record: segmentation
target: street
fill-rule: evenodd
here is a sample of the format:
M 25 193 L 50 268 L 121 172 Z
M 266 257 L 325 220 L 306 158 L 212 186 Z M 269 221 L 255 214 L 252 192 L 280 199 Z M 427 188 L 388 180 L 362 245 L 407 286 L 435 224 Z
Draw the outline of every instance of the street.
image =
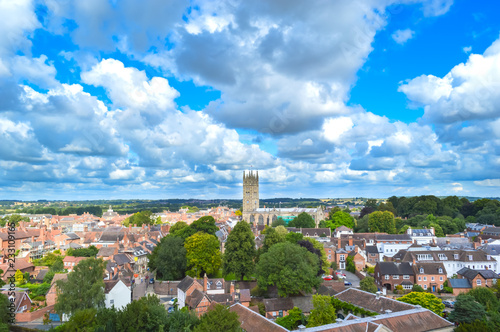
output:
M 141 284 L 141 280 L 140 278 L 136 278 L 135 281 L 133 288 L 133 293 L 132 300 L 137 300 L 145 296 L 148 284 L 143 278 L 143 282 Z
M 360 279 L 354 274 L 345 270 L 342 270 L 342 272 L 346 275 L 346 279 L 343 280 L 346 281 L 347 281 L 352 283 L 352 287 L 354 287 L 359 288 L 360 284 Z

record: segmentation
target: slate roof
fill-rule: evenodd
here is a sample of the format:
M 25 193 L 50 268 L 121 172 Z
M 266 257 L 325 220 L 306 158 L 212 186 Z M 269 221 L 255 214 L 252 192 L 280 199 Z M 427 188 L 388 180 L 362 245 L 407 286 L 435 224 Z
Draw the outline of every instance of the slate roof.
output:
M 233 299 L 232 295 L 228 294 L 207 294 L 207 295 L 211 301 L 211 302 L 215 302 L 221 304 L 226 304 L 233 303 Z
M 411 234 L 409 235 L 417 237 L 420 236 L 434 236 L 430 230 L 431 229 L 411 229 Z
M 473 280 L 479 273 L 483 278 L 488 279 L 499 279 L 498 275 L 493 271 L 491 270 L 475 270 L 465 267 L 461 269 L 456 273 L 463 276 L 468 279 Z
M 344 291 L 337 294 L 334 297 L 344 302 L 347 302 L 370 311 L 380 313 L 385 313 L 386 310 L 390 310 L 393 312 L 397 312 L 412 309 L 416 306 L 402 302 L 385 297 L 381 296 L 377 299 L 376 294 L 371 293 L 360 290 L 353 288 L 349 288 Z
M 414 275 L 414 272 L 412 267 L 409 262 L 396 263 L 394 262 L 378 262 L 377 265 L 379 266 L 380 272 L 381 274 L 386 275 Z
M 467 279 L 448 279 L 448 284 L 449 282 L 450 287 L 455 288 L 472 288 L 472 287 L 469 280 Z
M 116 249 L 117 248 L 111 247 L 103 247 L 101 248 L 100 248 L 97 254 L 97 257 L 109 257 L 113 255 Z
M 241 289 L 240 292 L 240 302 L 250 302 L 251 300 L 251 296 L 250 289 Z
M 415 273 L 422 274 L 444 275 L 447 275 L 447 273 L 443 263 L 417 263 L 414 265 L 416 270 Z M 423 273 L 420 273 L 421 269 L 423 269 Z M 441 273 L 439 273 L 439 269 L 441 269 Z
M 289 298 L 282 298 L 264 299 L 264 303 L 266 312 L 284 310 L 292 310 L 294 305 L 292 299 L 288 297 Z
M 378 254 L 379 252 L 377 246 L 368 246 L 370 245 L 366 246 L 365 251 L 366 249 L 366 253 L 374 254 Z
M 193 282 L 194 280 L 192 277 L 188 276 L 187 276 L 177 285 L 177 289 L 178 288 L 184 292 L 186 292 Z
M 437 262 L 445 260 L 451 261 L 472 262 L 481 262 L 488 261 L 486 253 L 482 251 L 478 250 L 421 250 L 417 251 L 406 251 L 402 258 L 402 261 L 410 262 L 414 259 L 418 262 L 418 255 L 429 255 L 433 260 L 424 260 L 428 262 L 433 261 Z M 457 259 L 455 259 L 455 255 L 459 255 Z M 440 254 L 444 259 L 439 258 Z M 495 260 L 489 259 L 493 262 Z
M 500 235 L 500 227 L 490 227 L 483 230 L 483 234 L 492 235 Z
M 500 245 L 496 245 L 488 244 L 481 248 L 481 250 L 490 255 L 500 255 Z
M 108 294 L 115 286 L 118 282 L 118 280 L 104 280 L 105 288 L 104 290 L 105 294 Z
M 120 241 L 123 239 L 125 233 L 121 231 L 119 232 L 114 232 L 106 231 L 102 233 L 100 239 L 99 237 L 99 242 L 116 242 L 117 240 Z
M 74 240 L 80 239 L 80 235 L 79 237 L 76 233 L 70 232 L 69 233 L 65 233 L 65 234 L 69 239 Z
M 118 264 L 116 265 L 122 265 L 128 263 L 132 262 L 131 261 L 127 255 L 123 254 L 118 254 L 113 256 L 113 260 Z
M 48 272 L 50 270 L 46 269 L 41 269 L 43 270 L 40 270 L 36 277 L 33 279 L 38 282 L 42 282 L 44 278 Z
M 409 234 L 376 234 L 376 240 L 389 241 L 393 240 L 396 241 L 411 241 L 411 238 Z
M 191 294 L 191 295 L 186 298 L 186 303 L 192 308 L 196 308 L 198 305 L 202 300 L 205 295 L 204 293 L 197 289 L 195 289 Z M 209 297 L 209 301 L 211 301 L 211 300 Z

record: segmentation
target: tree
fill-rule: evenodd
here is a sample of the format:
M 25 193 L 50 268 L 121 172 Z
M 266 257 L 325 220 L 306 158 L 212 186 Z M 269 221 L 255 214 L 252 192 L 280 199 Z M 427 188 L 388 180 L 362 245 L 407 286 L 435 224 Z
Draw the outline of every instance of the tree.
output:
M 277 219 L 272 222 L 272 227 L 282 226 L 286 226 L 286 224 L 285 220 L 284 220 L 280 217 L 277 218 Z
M 351 214 L 342 211 L 338 211 L 333 214 L 332 219 L 333 220 L 327 220 L 326 223 L 327 227 L 331 228 L 333 230 L 332 231 L 341 226 L 345 226 L 351 229 L 353 229 L 355 225 L 353 218 L 349 215 Z
M 498 329 L 491 329 L 488 325 L 488 323 L 482 320 L 477 320 L 470 323 L 461 323 L 458 327 L 454 329 L 454 332 L 483 332 L 498 331 Z
M 9 325 L 7 324 L 13 317 L 10 316 L 9 307 L 10 309 L 10 302 L 7 296 L 1 293 L 0 294 L 0 332 L 8 332 L 9 330 Z
M 309 237 L 308 237 L 303 240 L 310 242 L 313 246 L 315 249 L 319 251 L 319 255 L 318 256 L 320 260 L 321 266 L 319 267 L 325 271 L 330 267 L 330 265 L 323 244 L 316 240 L 316 239 Z
M 333 306 L 331 302 L 331 297 L 326 295 L 313 295 L 312 301 L 314 308 L 311 312 L 309 316 L 307 327 L 313 327 L 328 324 L 335 322 L 336 318 L 335 308 Z
M 175 235 L 182 237 L 184 240 L 191 236 L 198 232 L 203 232 L 210 235 L 215 235 L 215 233 L 218 229 L 215 223 L 215 219 L 211 216 L 205 216 L 200 218 L 195 221 L 190 225 L 181 229 L 181 230 L 177 231 Z
M 92 245 L 87 248 L 83 248 L 75 249 L 69 248 L 67 252 L 66 251 L 67 256 L 80 257 L 96 257 L 97 254 L 99 250 L 94 246 Z
M 361 209 L 359 218 L 362 218 L 367 215 L 371 214 L 373 212 L 377 211 L 377 209 L 369 206 L 365 206 L 365 207 Z
M 366 215 L 361 218 L 357 220 L 357 224 L 354 229 L 354 232 L 358 233 L 362 233 L 369 232 L 368 219 L 369 221 L 369 215 Z
M 375 279 L 372 277 L 367 277 L 360 281 L 360 289 L 368 292 L 375 293 L 378 291 L 378 288 L 376 284 L 375 283 Z
M 152 332 L 169 330 L 167 328 L 168 316 L 164 306 L 160 302 L 158 297 L 151 295 L 147 295 L 147 296 L 131 302 L 121 311 L 118 314 L 116 326 L 116 331 L 139 331 Z
M 397 213 L 397 212 L 393 205 L 389 200 L 387 203 L 381 203 L 378 207 L 378 211 L 388 211 L 394 214 L 395 216 Z
M 132 225 L 136 225 L 139 227 L 143 225 L 150 225 L 154 224 L 154 220 L 152 218 L 152 212 L 148 210 L 138 212 L 129 217 L 124 220 L 123 224 L 126 226 Z
M 476 301 L 485 307 L 487 311 L 498 311 L 499 309 L 499 301 L 496 296 L 496 295 L 493 291 L 488 288 L 482 287 L 478 287 L 471 290 L 466 294 L 473 296 Z
M 267 290 L 268 286 L 277 286 L 279 295 L 282 296 L 297 294 L 302 291 L 309 292 L 320 285 L 321 279 L 317 274 L 319 265 L 317 256 L 311 253 L 306 249 L 294 244 L 288 242 L 278 243 L 272 246 L 267 253 L 262 254 L 256 267 L 256 271 L 259 289 Z
M 244 276 L 250 276 L 254 271 L 254 259 L 256 254 L 254 236 L 249 224 L 244 221 L 240 221 L 235 226 L 233 230 L 229 233 L 225 246 L 225 252 L 223 258 L 223 270 L 225 274 L 233 273 L 243 281 Z
M 303 235 L 302 233 L 288 232 L 290 233 L 286 234 L 285 239 L 287 241 L 295 244 L 299 241 L 303 239 Z
M 182 238 L 172 235 L 168 235 L 162 238 L 160 242 L 149 256 L 149 260 L 148 265 L 151 270 L 156 270 L 157 278 L 161 280 L 179 280 L 185 276 L 187 265 L 186 250 L 184 246 L 184 241 Z
M 298 326 L 302 324 L 305 325 L 305 318 L 300 308 L 295 307 L 289 311 L 288 315 L 283 317 L 279 317 L 276 319 L 276 323 L 284 327 L 289 330 L 294 330 L 298 328 Z
M 412 292 L 424 292 L 424 290 L 420 285 L 416 284 L 414 284 L 412 288 Z
M 284 242 L 285 240 L 285 236 L 277 232 L 275 228 L 269 228 L 266 233 L 265 236 L 262 249 L 263 253 L 267 252 L 272 246 L 278 243 Z
M 236 210 L 235 213 L 236 216 L 242 216 L 242 211 L 240 210 Z
M 284 238 L 289 233 L 287 229 L 284 226 L 280 225 L 275 228 L 275 231 Z
M 430 227 L 434 227 L 436 237 L 444 237 L 445 235 L 441 226 L 436 223 L 430 223 L 429 225 L 429 229 Z
M 305 228 L 315 228 L 316 225 L 314 220 L 308 213 L 304 212 L 302 212 L 296 217 L 291 221 L 289 222 L 288 227 Z
M 356 267 L 352 256 L 348 256 L 346 259 L 346 270 L 352 273 L 355 273 L 356 269 Z
M 199 325 L 199 320 L 195 313 L 191 311 L 180 310 L 176 310 L 168 315 L 167 321 L 168 331 L 174 331 L 178 332 L 185 331 L 191 331 L 198 323 Z M 164 330 L 167 331 L 167 329 Z
M 20 270 L 17 270 L 15 273 L 15 283 L 17 286 L 22 285 L 26 283 L 26 281 L 23 274 Z
M 370 232 L 386 232 L 390 234 L 394 234 L 396 232 L 394 216 L 391 212 L 387 211 L 377 211 L 370 214 L 368 223 Z
M 484 306 L 477 302 L 475 300 L 473 296 L 466 294 L 459 294 L 456 298 L 454 305 L 454 309 L 449 316 L 449 320 L 458 323 L 466 323 L 470 324 L 476 320 L 481 320 L 485 317 L 486 313 Z
M 235 312 L 231 312 L 228 307 L 218 304 L 216 304 L 214 309 L 209 311 L 202 316 L 200 320 L 200 324 L 194 328 L 193 332 L 218 331 L 237 332 L 241 331 L 240 323 L 238 319 L 238 314 Z
M 375 199 L 369 199 L 365 202 L 364 206 L 366 207 L 370 207 L 376 209 L 378 208 L 377 204 L 377 200 Z
M 170 226 L 169 233 L 175 235 L 177 234 L 175 233 L 181 230 L 186 227 L 188 227 L 188 224 L 186 222 L 182 221 L 177 221 L 171 228 Z
M 59 280 L 56 282 L 57 288 L 57 301 L 55 305 L 55 311 L 59 313 L 72 314 L 79 310 L 93 308 L 98 308 L 104 306 L 104 301 L 105 297 L 104 290 L 104 283 L 103 279 L 106 263 L 101 259 L 87 258 L 74 267 L 73 272 L 67 275 L 67 281 Z
M 398 299 L 400 301 L 411 304 L 418 305 L 422 306 L 422 307 L 430 310 L 437 314 L 437 315 L 442 316 L 442 313 L 445 307 L 441 300 L 431 293 L 412 292 Z
M 189 269 L 187 273 L 190 275 L 198 277 L 203 273 L 212 274 L 219 270 L 221 263 L 221 254 L 219 248 L 219 240 L 214 236 L 200 231 L 191 236 L 186 239 L 184 246 L 186 249 L 187 266 Z

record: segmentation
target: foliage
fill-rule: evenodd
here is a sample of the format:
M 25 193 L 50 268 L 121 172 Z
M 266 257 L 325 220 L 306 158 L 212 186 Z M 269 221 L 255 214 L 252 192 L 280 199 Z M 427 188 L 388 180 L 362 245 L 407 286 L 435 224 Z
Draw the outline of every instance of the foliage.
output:
M 354 261 L 352 256 L 348 256 L 346 259 L 346 270 L 352 273 L 355 273 L 356 269 Z
M 219 242 L 216 236 L 200 231 L 186 239 L 184 246 L 186 250 L 187 265 L 188 269 L 187 274 L 198 277 L 203 273 L 212 274 L 218 271 L 221 264 L 221 254 L 219 248 Z
M 9 308 L 10 302 L 7 296 L 1 293 L 0 294 L 0 331 L 4 331 L 7 332 L 8 330 L 7 322 L 12 318 L 9 313 Z
M 83 248 L 75 249 L 70 248 L 66 251 L 67 256 L 79 257 L 96 257 L 97 253 L 98 253 L 99 249 L 92 245 L 87 248 Z
M 482 320 L 476 320 L 470 323 L 464 323 L 460 324 L 457 328 L 454 329 L 454 332 L 488 332 L 492 331 L 486 322 Z
M 285 227 L 280 225 L 275 228 L 275 231 L 280 235 L 284 237 L 287 237 L 285 236 L 289 233 L 288 231 Z
M 118 312 L 116 323 L 116 331 L 138 331 L 153 332 L 166 330 L 168 322 L 168 316 L 164 306 L 160 304 L 160 301 L 158 297 L 152 295 L 148 295 L 128 304 L 122 311 Z
M 296 294 L 300 292 L 311 292 L 313 288 L 318 287 L 321 282 L 321 278 L 317 276 L 318 268 L 318 260 L 317 256 L 311 253 L 306 249 L 288 242 L 274 244 L 267 253 L 262 254 L 256 268 L 257 277 L 259 288 L 267 290 L 267 287 L 272 285 L 277 286 L 279 295 L 284 296 Z
M 336 314 L 335 309 L 331 302 L 331 297 L 324 295 L 313 295 L 312 301 L 314 308 L 311 312 L 308 319 L 307 327 L 313 327 L 328 324 L 335 322 L 336 318 Z
M 310 252 L 318 257 L 318 270 L 317 274 L 318 276 L 323 275 L 325 271 L 322 266 L 321 255 L 321 251 L 314 247 L 314 246 L 310 241 L 304 240 L 300 241 L 296 244 L 306 249 Z
M 179 280 L 185 276 L 187 265 L 187 260 L 186 256 L 187 252 L 184 246 L 184 241 L 182 238 L 172 235 L 168 235 L 162 238 L 159 244 L 157 245 L 149 256 L 149 260 L 148 265 L 152 271 L 156 270 L 156 275 L 159 280 Z
M 27 288 L 30 292 L 30 297 L 35 297 L 42 296 L 46 295 L 51 286 L 50 283 L 34 284 L 28 283 L 24 285 L 23 284 L 23 288 Z
M 285 239 L 287 241 L 295 244 L 299 241 L 303 239 L 303 235 L 302 233 L 288 232 L 290 233 L 286 234 Z
M 476 301 L 485 307 L 487 311 L 498 311 L 500 303 L 496 296 L 494 292 L 488 288 L 482 287 L 475 287 L 466 294 L 473 296 Z
M 251 276 L 255 269 L 254 259 L 256 254 L 254 236 L 249 224 L 244 221 L 239 221 L 228 235 L 225 247 L 225 252 L 223 258 L 223 268 L 224 274 L 233 273 L 243 281 L 244 276 Z
M 330 266 L 323 244 L 316 240 L 316 239 L 309 237 L 308 237 L 304 240 L 311 243 L 315 249 L 319 251 L 319 255 L 318 256 L 320 260 L 322 270 L 327 271 Z
M 242 211 L 240 210 L 236 210 L 235 213 L 236 216 L 242 216 Z
M 330 266 L 333 270 L 337 270 L 338 269 L 338 265 L 337 262 L 333 261 L 335 262 L 332 262 Z
M 476 320 L 482 320 L 486 313 L 484 306 L 477 302 L 473 296 L 466 294 L 461 294 L 456 297 L 454 305 L 454 309 L 449 316 L 449 320 L 458 323 L 471 323 Z
M 360 289 L 368 292 L 375 293 L 378 291 L 378 288 L 376 284 L 375 283 L 375 279 L 372 277 L 367 277 L 360 281 Z
M 369 225 L 368 227 L 369 215 L 367 214 L 357 220 L 357 223 L 353 231 L 356 233 L 364 233 L 369 232 Z
M 263 242 L 262 251 L 264 253 L 268 251 L 274 245 L 285 241 L 285 235 L 276 232 L 275 228 L 269 228 L 266 234 Z
M 15 284 L 18 286 L 25 284 L 27 282 L 24 277 L 24 274 L 19 270 L 18 269 L 15 273 Z
M 398 285 L 394 287 L 393 293 L 396 294 L 404 294 L 405 291 L 404 290 L 402 285 Z
M 188 224 L 186 222 L 182 221 L 179 221 L 174 224 L 174 225 L 170 227 L 169 232 L 170 234 L 175 235 L 177 234 L 175 233 L 181 230 L 186 227 L 188 227 Z
M 280 217 L 277 218 L 277 219 L 273 221 L 271 226 L 273 227 L 282 226 L 287 226 L 285 220 L 284 220 Z
M 333 231 L 337 228 L 341 226 L 345 226 L 351 229 L 353 229 L 355 225 L 353 217 L 351 217 L 349 213 L 342 211 L 337 211 L 332 215 L 332 219 L 326 221 L 326 226 L 330 228 Z
M 294 307 L 294 308 L 290 310 L 287 316 L 277 318 L 276 323 L 284 327 L 289 330 L 293 330 L 297 329 L 299 325 L 306 325 L 306 319 L 300 308 Z
M 57 288 L 57 301 L 55 305 L 55 311 L 60 314 L 64 313 L 68 314 L 72 314 L 79 310 L 91 308 L 103 307 L 105 298 L 104 291 L 104 284 L 103 277 L 106 264 L 102 259 L 87 258 L 75 266 L 73 272 L 67 275 L 67 281 L 59 280 L 56 282 Z
M 143 225 L 153 225 L 155 221 L 154 221 L 152 217 L 152 213 L 149 209 L 144 211 L 140 211 L 125 219 L 123 223 L 125 226 L 134 225 L 138 227 L 140 227 Z
M 425 291 L 420 285 L 416 284 L 414 284 L 412 288 L 412 292 L 425 292 Z
M 368 222 L 370 232 L 385 232 L 390 234 L 394 234 L 396 232 L 394 215 L 388 211 L 377 211 L 370 214 Z
M 441 316 L 443 311 L 445 307 L 441 300 L 434 295 L 430 293 L 423 292 L 412 292 L 398 299 L 400 301 L 407 303 L 421 306 L 428 309 Z
M 316 225 L 314 220 L 308 213 L 304 212 L 302 212 L 296 217 L 291 221 L 288 223 L 288 227 L 305 228 L 315 228 Z
M 191 236 L 198 232 L 202 232 L 210 235 L 214 235 L 218 229 L 215 223 L 215 219 L 211 216 L 205 216 L 200 218 L 195 221 L 190 225 L 181 229 L 181 230 L 177 231 L 175 235 L 186 239 Z
M 29 217 L 21 216 L 17 214 L 12 214 L 14 215 L 7 216 L 3 218 L 0 218 L 0 226 L 3 227 L 8 223 L 15 223 L 16 227 L 19 226 L 19 222 L 30 222 Z
M 195 332 L 216 331 L 241 332 L 240 323 L 238 319 L 238 314 L 230 311 L 228 307 L 218 304 L 216 304 L 214 309 L 209 311 L 202 316 L 200 320 L 200 324 L 195 327 L 193 331 Z
M 63 260 L 63 256 L 59 255 L 58 256 L 55 252 L 53 253 L 49 253 L 42 257 L 41 259 L 37 259 L 33 260 L 33 265 L 38 266 L 46 266 L 50 267 L 55 263 L 59 261 L 62 262 Z
M 378 315 L 378 313 L 369 311 L 365 309 L 356 306 L 350 303 L 346 302 L 344 302 L 334 297 L 331 297 L 331 302 L 336 312 L 338 312 L 342 311 L 346 314 L 351 313 L 358 316 L 373 316 Z
M 372 274 L 373 276 L 375 267 L 374 266 L 370 266 L 368 267 L 367 267 L 366 271 L 368 274 Z
M 199 325 L 199 320 L 195 313 L 193 312 L 181 310 L 176 310 L 168 315 L 167 321 L 168 331 L 177 332 L 191 331 L 198 323 Z M 167 331 L 167 329 L 164 330 Z

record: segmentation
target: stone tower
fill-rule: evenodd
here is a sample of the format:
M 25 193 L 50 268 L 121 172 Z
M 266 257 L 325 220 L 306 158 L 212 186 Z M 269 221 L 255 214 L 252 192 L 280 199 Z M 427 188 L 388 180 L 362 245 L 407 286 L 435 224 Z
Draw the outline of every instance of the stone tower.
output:
M 251 171 L 248 172 L 244 171 L 243 176 L 243 216 L 245 217 L 248 213 L 253 211 L 259 208 L 259 184 L 258 171 L 255 172 Z

